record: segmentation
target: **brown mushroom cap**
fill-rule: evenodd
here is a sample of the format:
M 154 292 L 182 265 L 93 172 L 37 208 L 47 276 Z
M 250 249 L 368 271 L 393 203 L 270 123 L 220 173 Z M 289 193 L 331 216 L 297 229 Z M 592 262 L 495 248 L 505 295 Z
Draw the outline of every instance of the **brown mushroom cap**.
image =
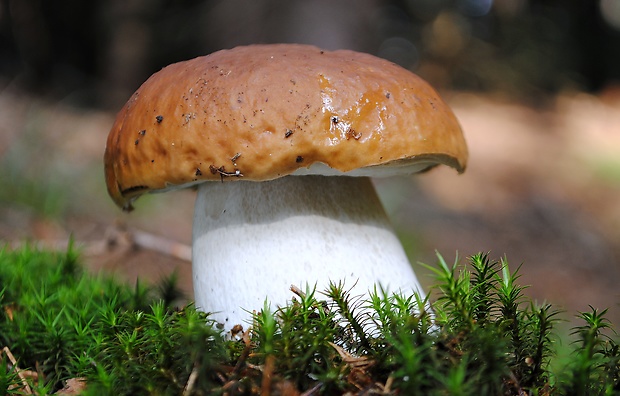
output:
M 374 176 L 377 167 L 387 165 L 411 173 L 439 164 L 449 165 L 461 172 L 465 169 L 468 153 L 459 123 L 450 109 L 427 83 L 414 74 L 388 61 L 366 54 L 343 50 L 329 52 L 308 45 L 280 44 L 238 47 L 170 65 L 150 77 L 134 94 L 119 113 L 108 137 L 104 160 L 106 181 L 109 193 L 117 204 L 125 209 L 131 209 L 131 201 L 143 193 L 185 186 L 208 180 L 239 179 L 254 181 L 270 180 L 304 170 L 314 164 L 321 163 L 335 171 Z M 313 167 L 305 173 L 316 174 Z

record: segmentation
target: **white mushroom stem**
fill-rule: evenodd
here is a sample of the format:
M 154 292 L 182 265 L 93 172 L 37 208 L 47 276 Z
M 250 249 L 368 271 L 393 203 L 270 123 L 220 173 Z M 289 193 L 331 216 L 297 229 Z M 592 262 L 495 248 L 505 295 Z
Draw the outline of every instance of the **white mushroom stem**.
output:
M 283 305 L 293 297 L 289 289 L 291 285 L 317 287 L 317 291 L 324 291 L 331 281 L 338 282 L 343 281 L 347 289 L 353 287 L 352 296 L 365 295 L 379 285 L 392 292 L 401 291 L 408 294 L 414 291 L 422 292 L 420 285 L 369 179 L 365 177 L 290 176 L 266 182 L 231 181 L 203 183 L 199 186 L 195 207 L 193 229 L 193 277 L 196 305 L 201 310 L 214 313 L 213 317 L 228 330 L 236 324 L 246 325 L 251 322 L 251 311 L 261 309 L 267 299 L 272 308 Z

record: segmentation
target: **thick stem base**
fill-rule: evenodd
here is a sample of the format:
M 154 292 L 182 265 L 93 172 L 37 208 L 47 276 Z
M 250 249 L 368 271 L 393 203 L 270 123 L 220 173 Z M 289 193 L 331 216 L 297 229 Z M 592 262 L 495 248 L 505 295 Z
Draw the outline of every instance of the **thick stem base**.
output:
M 251 320 L 251 310 L 261 310 L 267 298 L 273 309 L 291 299 L 290 285 L 295 285 L 305 291 L 306 284 L 322 292 L 332 282 L 344 281 L 345 289 L 353 288 L 351 296 L 362 295 L 379 285 L 393 292 L 421 292 L 421 288 L 402 247 L 391 226 L 369 179 L 360 177 L 290 176 L 267 182 L 244 182 L 204 183 L 199 186 L 195 207 L 193 237 L 193 277 L 196 305 L 201 310 L 214 313 L 214 318 L 228 329 L 237 324 L 248 325 Z

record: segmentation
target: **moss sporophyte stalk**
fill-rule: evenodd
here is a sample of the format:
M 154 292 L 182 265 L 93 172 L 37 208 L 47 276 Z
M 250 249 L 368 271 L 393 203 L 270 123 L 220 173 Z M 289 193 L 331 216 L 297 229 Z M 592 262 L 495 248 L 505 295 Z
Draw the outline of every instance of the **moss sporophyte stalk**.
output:
M 428 297 L 386 293 L 377 287 L 367 300 L 353 296 L 345 283 L 333 283 L 325 290 L 294 288 L 292 303 L 277 309 L 266 300 L 253 315 L 252 325 L 236 329 L 236 336 L 220 332 L 209 314 L 197 311 L 191 303 L 180 307 L 173 277 L 153 286 L 138 282 L 132 287 L 101 275 L 93 276 L 82 269 L 79 254 L 70 246 L 65 254 L 42 251 L 26 246 L 17 250 L 0 249 L 0 394 L 51 394 L 67 386 L 79 387 L 81 394 L 260 395 L 340 394 L 431 395 L 620 395 L 620 347 L 603 308 L 577 314 L 580 323 L 570 335 L 561 336 L 556 328 L 562 314 L 548 304 L 535 304 L 524 295 L 525 287 L 518 285 L 519 271 L 510 272 L 506 258 L 495 261 L 482 253 L 450 265 L 438 254 L 437 266 L 432 266 L 437 283 Z M 563 361 L 556 355 L 559 346 L 573 349 Z

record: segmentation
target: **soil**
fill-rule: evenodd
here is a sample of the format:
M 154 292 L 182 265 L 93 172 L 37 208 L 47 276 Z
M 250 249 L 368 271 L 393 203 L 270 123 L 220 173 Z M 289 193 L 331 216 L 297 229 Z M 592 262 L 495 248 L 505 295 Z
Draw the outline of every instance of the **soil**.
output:
M 463 127 L 471 153 L 467 171 L 462 176 L 449 169 L 437 169 L 422 175 L 376 181 L 377 189 L 404 242 L 413 262 L 436 263 L 435 249 L 451 263 L 457 254 L 462 259 L 481 250 L 497 259 L 506 256 L 513 270 L 520 266 L 521 284 L 532 285 L 526 292 L 538 302 L 550 302 L 573 315 L 591 306 L 609 310 L 609 319 L 620 324 L 620 119 L 620 91 L 610 90 L 598 96 L 581 93 L 563 94 L 539 108 L 496 96 L 454 92 L 446 95 Z M 0 241 L 15 246 L 28 242 L 62 250 L 71 237 L 82 250 L 83 260 L 91 270 L 111 273 L 132 283 L 137 277 L 152 282 L 176 270 L 183 290 L 191 299 L 191 265 L 188 259 L 194 192 L 189 190 L 146 197 L 137 202 L 136 210 L 128 215 L 114 207 L 105 190 L 102 168 L 102 154 L 114 114 L 90 109 L 79 109 L 6 90 L 0 94 L 0 190 Z M 433 281 L 424 275 L 423 281 L 428 287 Z

